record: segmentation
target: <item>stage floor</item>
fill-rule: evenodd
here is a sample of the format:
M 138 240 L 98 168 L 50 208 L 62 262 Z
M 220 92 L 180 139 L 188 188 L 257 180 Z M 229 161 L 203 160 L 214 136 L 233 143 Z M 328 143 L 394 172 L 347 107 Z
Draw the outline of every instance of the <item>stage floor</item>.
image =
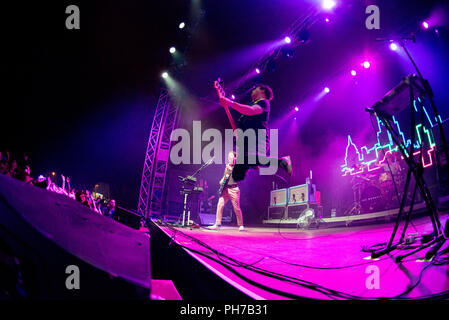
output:
M 157 225 L 161 230 L 194 259 L 198 260 L 204 267 L 250 298 L 274 300 L 307 298 L 322 299 L 330 299 L 388 297 L 396 297 L 410 288 L 410 292 L 400 297 L 417 298 L 449 290 L 449 265 L 429 265 L 433 262 L 418 262 L 428 250 L 425 249 L 407 258 L 401 263 L 396 263 L 393 258 L 410 250 L 396 250 L 390 255 L 381 256 L 378 261 L 367 259 L 371 253 L 362 251 L 362 248 L 389 241 L 394 223 L 369 226 L 307 230 L 287 228 L 248 228 L 240 233 L 236 227 L 223 227 L 217 231 L 203 229 L 177 228 L 170 226 Z M 433 230 L 429 217 L 413 219 L 405 234 L 415 233 L 421 235 L 430 234 Z M 444 228 L 447 216 L 440 216 L 440 220 Z M 403 221 L 396 235 L 402 233 Z M 445 243 L 443 249 L 449 245 Z

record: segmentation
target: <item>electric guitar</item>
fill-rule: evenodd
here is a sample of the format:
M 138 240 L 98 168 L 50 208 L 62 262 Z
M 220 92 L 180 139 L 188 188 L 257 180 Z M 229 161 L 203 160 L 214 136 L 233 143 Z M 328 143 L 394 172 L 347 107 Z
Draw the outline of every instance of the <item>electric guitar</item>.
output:
M 229 121 L 233 130 L 235 135 L 236 135 L 236 131 L 237 127 L 231 114 L 228 107 L 226 107 L 228 106 L 224 107 L 226 113 Z M 217 91 L 217 92 L 220 97 L 223 96 L 224 98 L 225 94 L 224 90 L 222 87 L 220 83 L 221 81 L 219 77 L 214 83 L 214 86 Z
M 219 188 L 218 193 L 217 191 L 219 197 L 221 196 L 224 189 L 227 184 L 232 173 L 232 170 L 229 170 L 227 167 L 226 170 L 225 176 L 223 180 L 223 183 L 221 183 Z

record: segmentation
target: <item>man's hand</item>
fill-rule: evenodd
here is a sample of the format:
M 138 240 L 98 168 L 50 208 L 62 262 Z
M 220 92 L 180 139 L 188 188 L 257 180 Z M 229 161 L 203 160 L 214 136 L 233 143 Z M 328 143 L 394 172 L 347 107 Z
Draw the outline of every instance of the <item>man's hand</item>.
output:
M 227 107 L 230 105 L 231 101 L 230 99 L 226 98 L 225 94 L 218 81 L 215 81 L 214 84 L 215 89 L 216 89 L 219 100 L 220 105 L 224 106 L 222 107 Z

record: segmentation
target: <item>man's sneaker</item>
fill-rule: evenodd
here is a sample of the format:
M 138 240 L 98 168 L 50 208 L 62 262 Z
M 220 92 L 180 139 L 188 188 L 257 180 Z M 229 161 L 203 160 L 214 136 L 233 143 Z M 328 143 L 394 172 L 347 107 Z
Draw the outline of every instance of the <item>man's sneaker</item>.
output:
M 242 226 L 239 226 L 238 230 L 241 231 L 245 231 L 243 224 Z
M 284 165 L 281 167 L 286 170 L 288 175 L 291 176 L 292 174 L 292 166 L 290 156 L 286 156 L 281 158 L 281 161 L 283 161 Z
M 207 227 L 207 229 L 212 230 L 216 230 L 220 229 L 221 226 L 216 224 L 215 223 L 214 225 Z

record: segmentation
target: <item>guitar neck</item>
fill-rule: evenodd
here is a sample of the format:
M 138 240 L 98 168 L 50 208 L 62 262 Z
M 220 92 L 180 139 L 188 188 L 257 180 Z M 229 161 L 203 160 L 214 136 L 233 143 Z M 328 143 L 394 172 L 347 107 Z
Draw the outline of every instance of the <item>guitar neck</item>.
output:
M 237 127 L 232 116 L 228 107 L 224 107 L 226 113 L 229 121 L 231 125 L 231 126 L 235 133 L 235 130 L 237 130 Z

